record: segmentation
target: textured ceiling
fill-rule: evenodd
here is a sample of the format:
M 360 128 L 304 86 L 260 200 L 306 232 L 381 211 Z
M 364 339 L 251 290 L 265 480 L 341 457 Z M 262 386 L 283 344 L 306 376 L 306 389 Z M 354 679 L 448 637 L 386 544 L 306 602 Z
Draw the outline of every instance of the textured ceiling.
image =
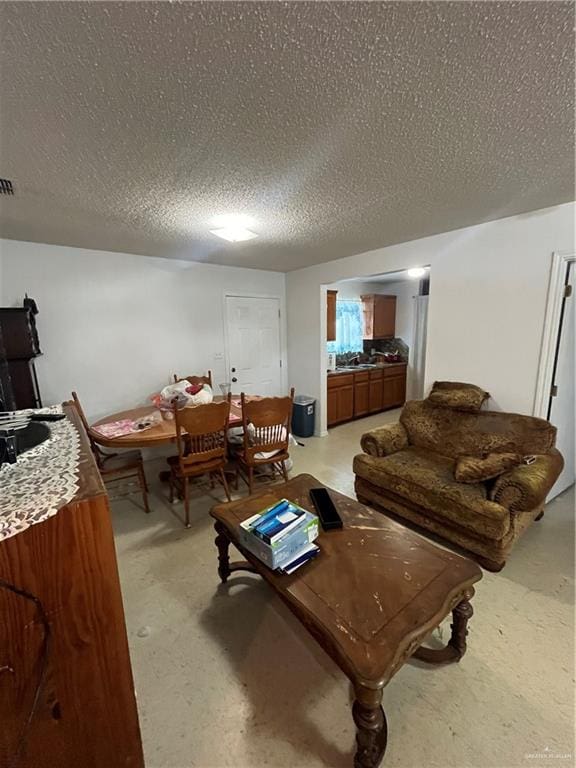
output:
M 0 234 L 12 238 L 286 271 L 374 248 L 574 199 L 574 5 L 563 2 L 198 2 L 190 3 L 120 2 L 0 2 L 0 176 L 14 180 L 16 196 L 0 198 Z M 252 216 L 258 240 L 230 245 L 208 233 L 213 215 L 235 212 Z

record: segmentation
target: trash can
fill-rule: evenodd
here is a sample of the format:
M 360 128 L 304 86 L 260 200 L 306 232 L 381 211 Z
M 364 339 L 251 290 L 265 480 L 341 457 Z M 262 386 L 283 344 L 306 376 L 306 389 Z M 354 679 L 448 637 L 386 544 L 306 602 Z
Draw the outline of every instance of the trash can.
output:
M 310 437 L 314 434 L 315 418 L 315 399 L 309 396 L 303 395 L 297 395 L 294 399 L 292 422 L 292 432 L 296 435 L 302 437 Z

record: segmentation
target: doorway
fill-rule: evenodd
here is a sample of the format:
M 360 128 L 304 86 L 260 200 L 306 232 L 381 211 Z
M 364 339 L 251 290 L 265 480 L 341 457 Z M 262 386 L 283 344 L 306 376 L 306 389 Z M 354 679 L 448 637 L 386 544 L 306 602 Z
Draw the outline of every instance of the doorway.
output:
M 322 343 L 325 351 L 321 365 L 326 370 L 326 382 L 323 386 L 326 426 L 330 428 L 351 420 L 374 415 L 382 411 L 402 407 L 407 399 L 420 399 L 424 394 L 427 333 L 427 320 L 430 268 L 427 266 L 342 280 L 326 285 L 326 336 Z
M 576 477 L 576 315 L 575 307 L 576 269 L 576 254 L 565 255 L 554 254 L 547 308 L 540 369 L 535 407 L 535 415 L 548 419 L 557 429 L 556 446 L 564 458 L 564 469 L 549 494 L 548 502 L 574 484 Z
M 227 352 L 227 375 L 234 393 L 242 392 L 268 396 L 281 395 L 281 378 L 280 300 L 276 298 L 252 297 L 227 295 L 225 299 Z

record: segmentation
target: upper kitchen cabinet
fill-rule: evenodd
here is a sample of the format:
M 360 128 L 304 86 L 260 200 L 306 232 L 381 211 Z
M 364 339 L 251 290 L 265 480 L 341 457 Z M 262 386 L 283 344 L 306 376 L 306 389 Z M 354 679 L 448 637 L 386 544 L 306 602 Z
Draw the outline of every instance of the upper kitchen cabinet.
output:
M 378 294 L 362 295 L 361 298 L 363 307 L 364 327 L 364 339 L 369 340 L 373 340 L 391 338 L 395 337 L 396 303 L 396 296 Z
M 334 290 L 327 290 L 327 341 L 336 341 L 336 300 L 338 291 Z

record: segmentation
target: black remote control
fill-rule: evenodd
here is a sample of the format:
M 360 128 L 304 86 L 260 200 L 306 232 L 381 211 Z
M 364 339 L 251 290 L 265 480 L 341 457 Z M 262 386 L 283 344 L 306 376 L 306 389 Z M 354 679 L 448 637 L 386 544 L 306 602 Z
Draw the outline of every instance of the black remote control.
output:
M 324 531 L 339 529 L 343 527 L 342 519 L 338 513 L 334 504 L 326 488 L 316 488 L 310 490 L 310 496 L 319 518 Z

